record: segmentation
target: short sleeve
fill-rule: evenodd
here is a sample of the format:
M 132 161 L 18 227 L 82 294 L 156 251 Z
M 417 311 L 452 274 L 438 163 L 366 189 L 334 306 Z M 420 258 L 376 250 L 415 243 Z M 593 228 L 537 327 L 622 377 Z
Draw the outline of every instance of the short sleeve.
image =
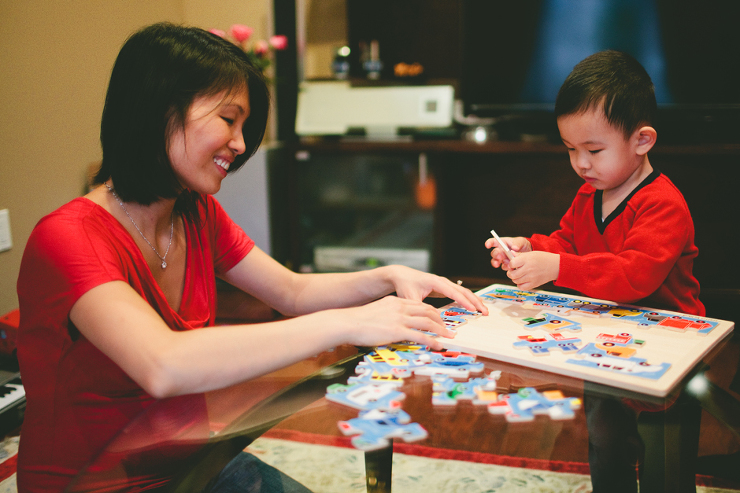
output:
M 70 208 L 50 214 L 41 220 L 31 234 L 25 248 L 18 280 L 18 292 L 20 300 L 35 300 L 37 305 L 67 313 L 77 300 L 89 290 L 104 283 L 116 280 L 125 280 L 119 253 L 113 244 L 103 240 L 113 233 L 98 222 L 88 220 L 89 207 Z
M 213 229 L 214 233 L 213 250 L 213 260 L 216 273 L 220 275 L 226 273 L 245 257 L 251 251 L 255 244 L 253 240 L 231 219 L 217 200 L 211 196 L 206 196 L 206 206 L 208 210 L 208 217 L 213 219 Z

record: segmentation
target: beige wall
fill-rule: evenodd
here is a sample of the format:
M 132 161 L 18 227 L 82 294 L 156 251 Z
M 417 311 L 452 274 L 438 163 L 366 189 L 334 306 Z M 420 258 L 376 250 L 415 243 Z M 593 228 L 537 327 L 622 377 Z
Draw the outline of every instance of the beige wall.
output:
M 265 37 L 270 33 L 272 1 L 268 0 L 156 0 L 72 0 L 51 2 L 40 0 L 0 0 L 0 209 L 9 208 L 13 248 L 0 254 L 0 316 L 18 306 L 15 286 L 23 249 L 33 227 L 41 217 L 83 193 L 87 167 L 101 158 L 98 138 L 99 126 L 108 77 L 119 48 L 130 33 L 143 26 L 158 21 L 166 21 L 226 29 L 233 23 L 247 24 L 255 28 L 255 37 Z
M 346 13 L 346 0 L 304 0 L 303 7 L 303 13 L 305 25 L 305 46 L 303 50 L 303 78 L 310 79 L 332 78 L 333 74 L 331 65 L 337 49 L 348 44 L 348 39 Z

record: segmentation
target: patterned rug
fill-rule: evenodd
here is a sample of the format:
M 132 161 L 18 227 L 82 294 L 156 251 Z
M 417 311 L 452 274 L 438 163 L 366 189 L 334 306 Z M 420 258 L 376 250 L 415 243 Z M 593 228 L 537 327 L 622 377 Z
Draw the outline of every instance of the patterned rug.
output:
M 15 472 L 19 438 L 20 437 L 8 437 L 2 442 L 0 442 L 0 493 L 17 493 L 16 478 Z
M 592 491 L 586 464 L 571 464 L 552 461 L 532 461 L 481 454 L 464 454 L 464 460 L 428 457 L 433 449 L 417 445 L 400 443 L 394 445 L 392 490 L 405 493 L 586 493 Z M 273 430 L 257 440 L 247 449 L 263 461 L 276 467 L 300 482 L 316 493 L 346 493 L 366 491 L 363 453 L 347 445 L 344 439 L 279 430 Z M 0 493 L 17 493 L 15 469 L 19 437 L 9 437 L 0 445 Z M 697 493 L 726 493 L 740 491 L 710 486 L 697 486 Z M 707 481 L 698 476 L 697 482 Z M 504 462 L 518 465 L 503 465 Z
M 452 451 L 444 455 L 456 458 L 440 458 L 439 450 L 412 444 L 396 443 L 394 447 L 392 485 L 393 491 L 408 493 L 530 493 L 586 493 L 592 490 L 587 464 L 514 458 L 478 453 L 474 454 Z M 346 445 L 345 439 L 338 437 L 323 437 L 319 435 L 275 429 L 255 441 L 247 450 L 297 480 L 316 493 L 346 493 L 366 491 L 363 452 Z M 723 493 L 740 491 L 698 484 L 696 493 Z M 697 476 L 697 484 L 708 481 Z

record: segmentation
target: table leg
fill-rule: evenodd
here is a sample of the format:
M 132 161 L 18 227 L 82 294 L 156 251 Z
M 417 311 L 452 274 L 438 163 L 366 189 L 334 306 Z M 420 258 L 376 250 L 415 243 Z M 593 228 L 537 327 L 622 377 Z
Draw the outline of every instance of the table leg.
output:
M 640 478 L 640 492 L 658 492 L 695 493 L 695 475 L 701 416 L 701 407 L 696 400 L 682 393 L 675 403 L 663 412 L 641 412 L 638 421 L 638 429 L 645 446 L 645 459 Z
M 392 462 L 393 454 L 393 447 L 392 443 L 388 446 L 379 450 L 365 452 L 366 483 L 367 489 L 367 493 L 391 493 L 391 487 Z

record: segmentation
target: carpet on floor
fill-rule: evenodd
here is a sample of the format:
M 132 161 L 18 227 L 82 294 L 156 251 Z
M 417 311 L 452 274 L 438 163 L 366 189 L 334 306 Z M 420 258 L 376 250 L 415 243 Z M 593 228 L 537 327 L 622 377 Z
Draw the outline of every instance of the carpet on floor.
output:
M 422 444 L 394 442 L 392 490 L 406 493 L 459 493 L 510 492 L 585 493 L 591 491 L 588 464 L 513 457 L 491 454 L 429 447 Z M 364 453 L 351 446 L 350 437 L 328 436 L 283 429 L 273 429 L 252 443 L 247 450 L 302 483 L 316 493 L 330 493 L 365 492 L 365 487 Z M 722 493 L 739 491 L 722 487 L 708 477 L 697 476 L 697 493 Z
M 511 457 L 490 454 L 433 448 L 418 444 L 394 443 L 392 489 L 404 493 L 505 493 L 509 492 L 586 493 L 592 489 L 587 464 Z M 273 429 L 252 443 L 247 450 L 301 482 L 316 493 L 346 493 L 366 491 L 363 453 L 351 446 L 349 437 L 335 437 L 278 429 Z M 8 437 L 0 446 L 0 493 L 17 493 L 15 472 L 19 437 Z M 711 477 L 697 476 L 697 493 L 726 493 L 740 491 L 724 487 Z

